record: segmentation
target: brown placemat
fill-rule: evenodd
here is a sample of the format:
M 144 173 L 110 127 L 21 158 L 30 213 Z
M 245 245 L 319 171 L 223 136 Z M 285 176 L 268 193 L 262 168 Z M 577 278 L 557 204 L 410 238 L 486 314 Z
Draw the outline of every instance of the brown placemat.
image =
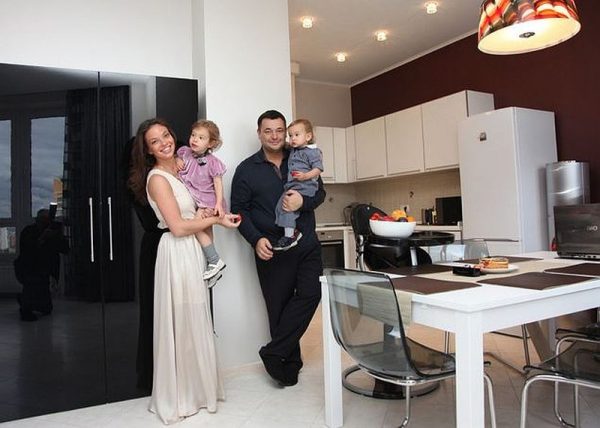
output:
M 409 277 L 395 278 L 392 281 L 393 285 L 396 290 L 408 291 L 420 294 L 428 294 L 439 293 L 449 291 L 453 291 L 466 288 L 478 287 L 479 285 L 475 283 L 468 283 L 464 282 L 439 280 L 414 276 Z
M 529 272 L 521 274 L 494 278 L 488 278 L 477 281 L 479 283 L 531 289 L 538 290 L 577 283 L 593 279 L 592 277 L 548 273 L 542 272 Z
M 544 259 L 538 258 L 523 257 L 511 256 L 490 256 L 493 257 L 504 257 L 508 259 L 508 263 L 515 263 L 529 261 L 542 260 Z M 479 263 L 479 259 L 470 259 L 466 260 L 463 260 L 464 263 L 477 264 Z
M 422 265 L 413 266 L 393 267 L 380 270 L 386 273 L 407 276 L 427 274 L 438 273 L 442 272 L 451 271 L 453 267 L 449 266 L 431 264 L 426 264 Z
M 600 276 L 600 263 L 582 263 L 574 265 L 558 268 L 546 269 L 545 272 L 571 274 L 581 275 L 596 276 Z

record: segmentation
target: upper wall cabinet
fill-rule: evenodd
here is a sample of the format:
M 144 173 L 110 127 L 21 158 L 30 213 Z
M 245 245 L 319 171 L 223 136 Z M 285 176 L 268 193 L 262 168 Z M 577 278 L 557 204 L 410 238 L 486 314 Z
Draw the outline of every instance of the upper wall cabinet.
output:
M 422 113 L 424 166 L 426 171 L 458 167 L 458 123 L 471 115 L 489 111 L 494 109 L 494 102 L 492 94 L 471 91 L 467 90 L 428 102 L 421 105 Z
M 423 144 L 423 133 L 421 113 L 421 106 L 416 106 L 385 116 L 385 125 L 387 164 L 387 175 L 393 175 L 415 173 L 424 171 Z
M 384 117 L 380 117 L 354 126 L 356 151 L 356 180 L 384 177 L 387 171 L 385 159 L 386 148 L 385 125 Z
M 315 140 L 323 155 L 323 164 L 324 170 L 321 176 L 324 183 L 348 183 L 348 172 L 346 140 L 346 129 L 342 128 L 323 127 L 319 126 L 314 128 Z

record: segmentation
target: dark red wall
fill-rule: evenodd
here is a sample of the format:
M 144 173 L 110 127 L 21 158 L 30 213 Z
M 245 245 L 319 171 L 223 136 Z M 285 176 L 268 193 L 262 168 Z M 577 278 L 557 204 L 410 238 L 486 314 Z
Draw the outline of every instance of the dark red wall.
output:
M 592 202 L 600 202 L 600 0 L 579 0 L 577 4 L 582 26 L 580 32 L 571 39 L 554 47 L 531 53 L 504 56 L 488 55 L 477 50 L 477 35 L 468 37 L 351 88 L 353 124 L 358 123 L 437 98 L 466 89 L 488 92 L 494 94 L 496 108 L 515 106 L 554 111 L 556 119 L 558 160 L 576 160 L 589 162 Z

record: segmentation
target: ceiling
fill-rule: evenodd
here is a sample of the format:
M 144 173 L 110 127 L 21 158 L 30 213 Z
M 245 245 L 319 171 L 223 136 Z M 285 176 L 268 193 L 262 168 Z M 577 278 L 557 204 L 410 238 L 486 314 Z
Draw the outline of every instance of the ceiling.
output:
M 300 72 L 298 79 L 346 85 L 351 86 L 424 54 L 475 32 L 477 28 L 481 0 L 438 0 L 438 13 L 431 15 L 426 14 L 425 4 L 429 0 L 288 0 L 289 15 L 291 60 L 299 64 Z M 307 15 L 316 18 L 312 29 L 302 29 L 300 18 Z M 374 33 L 378 30 L 386 30 L 389 38 L 383 42 L 376 42 Z M 340 51 L 346 52 L 348 56 L 345 63 L 337 63 L 334 54 Z

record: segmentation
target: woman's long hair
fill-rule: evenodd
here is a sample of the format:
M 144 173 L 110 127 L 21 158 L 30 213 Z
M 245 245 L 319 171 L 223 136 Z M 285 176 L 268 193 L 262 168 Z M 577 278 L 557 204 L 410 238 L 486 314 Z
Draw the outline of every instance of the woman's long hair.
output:
M 142 122 L 138 128 L 132 147 L 131 158 L 131 163 L 129 172 L 128 185 L 132 192 L 136 201 L 143 205 L 147 205 L 146 184 L 147 174 L 154 166 L 156 162 L 155 158 L 148 153 L 145 137 L 146 132 L 154 125 L 161 125 L 167 128 L 174 140 L 177 141 L 176 136 L 172 128 L 164 119 L 158 118 L 153 118 Z

